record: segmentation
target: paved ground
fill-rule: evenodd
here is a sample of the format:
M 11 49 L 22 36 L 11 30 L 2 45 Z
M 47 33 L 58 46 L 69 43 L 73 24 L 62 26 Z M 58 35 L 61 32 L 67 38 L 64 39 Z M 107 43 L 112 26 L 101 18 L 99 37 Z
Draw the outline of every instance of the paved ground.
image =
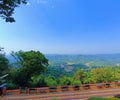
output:
M 57 98 L 61 100 L 87 100 L 87 98 L 95 96 L 104 97 L 110 97 L 115 95 L 116 94 L 120 94 L 120 89 L 118 88 L 111 88 L 107 89 L 93 90 L 84 90 L 74 91 L 58 92 L 50 93 L 34 94 L 22 94 L 14 95 L 16 94 L 10 95 L 6 95 L 0 98 L 0 100 L 50 100 L 54 98 Z

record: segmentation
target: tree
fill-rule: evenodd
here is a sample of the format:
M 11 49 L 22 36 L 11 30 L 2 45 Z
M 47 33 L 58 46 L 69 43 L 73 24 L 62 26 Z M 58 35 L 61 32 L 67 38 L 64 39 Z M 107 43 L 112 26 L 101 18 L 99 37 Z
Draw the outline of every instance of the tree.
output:
M 27 0 L 0 0 L 0 17 L 4 19 L 5 19 L 6 22 L 15 22 L 15 20 L 12 16 L 14 13 L 15 8 L 20 6 L 22 4 L 26 4 L 27 2 Z
M 5 75 L 6 74 L 8 69 L 9 63 L 8 59 L 5 57 L 5 54 L 3 48 L 0 47 L 0 76 Z
M 12 52 L 11 55 L 16 59 L 17 63 L 17 65 L 20 65 L 21 67 L 22 68 L 18 69 L 18 77 L 17 75 L 16 80 L 15 82 L 21 86 L 25 85 L 24 86 L 28 85 L 28 82 L 32 76 L 38 75 L 43 72 L 45 72 L 47 68 L 46 67 L 48 64 L 48 59 L 46 59 L 44 55 L 38 51 L 36 51 L 30 50 L 32 51 L 28 51 L 24 52 L 25 51 Z
M 82 82 L 80 83 L 84 83 L 84 82 L 87 77 L 87 73 L 82 69 L 78 68 L 74 74 L 73 78 L 74 76 L 74 80 L 78 80 Z
M 95 84 L 97 81 L 97 83 L 102 82 L 108 82 L 112 80 L 112 72 L 111 68 L 107 67 L 103 67 L 105 68 L 96 68 L 91 70 L 92 76 L 90 77 L 94 80 Z
M 18 84 L 15 83 L 17 83 L 16 80 L 19 75 L 19 70 L 15 68 L 11 67 L 10 68 L 8 72 L 7 83 L 9 83 L 8 88 L 9 89 L 17 89 L 19 87 Z
M 94 81 L 94 83 L 99 83 L 103 82 L 103 79 L 102 74 L 103 74 L 101 69 L 100 68 L 96 68 L 91 70 L 92 76 L 91 76 Z

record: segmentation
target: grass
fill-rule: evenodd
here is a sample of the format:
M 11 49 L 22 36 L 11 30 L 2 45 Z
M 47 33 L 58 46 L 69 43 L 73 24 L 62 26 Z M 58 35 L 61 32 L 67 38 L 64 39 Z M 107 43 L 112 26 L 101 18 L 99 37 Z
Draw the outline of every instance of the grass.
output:
M 98 97 L 92 97 L 87 100 L 110 100 L 108 98 L 104 98 Z
M 112 98 L 106 98 L 96 97 L 92 97 L 87 100 L 120 100 L 120 98 L 110 97 Z
M 53 98 L 50 100 L 60 100 L 57 98 Z
M 110 98 L 106 98 L 96 97 L 92 97 L 87 100 L 120 100 L 119 98 L 112 97 Z M 60 100 L 57 98 L 52 98 L 54 99 L 50 99 L 53 100 Z

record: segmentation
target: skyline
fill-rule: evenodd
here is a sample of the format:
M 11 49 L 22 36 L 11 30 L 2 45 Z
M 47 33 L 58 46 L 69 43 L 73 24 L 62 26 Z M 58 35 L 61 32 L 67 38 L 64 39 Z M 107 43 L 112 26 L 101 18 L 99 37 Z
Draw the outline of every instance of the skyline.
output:
M 99 54 L 120 53 L 120 19 L 120 1 L 118 0 L 112 1 L 114 0 L 98 0 L 100 1 L 92 0 L 30 0 L 27 5 L 22 5 L 18 8 L 15 10 L 15 14 L 13 16 L 15 17 L 16 21 L 15 23 L 7 23 L 3 21 L 5 20 L 0 19 L 0 46 L 4 48 L 5 48 L 5 52 L 9 53 L 11 51 L 15 51 L 24 50 L 22 51 L 31 50 L 38 50 L 43 53 L 46 54 Z

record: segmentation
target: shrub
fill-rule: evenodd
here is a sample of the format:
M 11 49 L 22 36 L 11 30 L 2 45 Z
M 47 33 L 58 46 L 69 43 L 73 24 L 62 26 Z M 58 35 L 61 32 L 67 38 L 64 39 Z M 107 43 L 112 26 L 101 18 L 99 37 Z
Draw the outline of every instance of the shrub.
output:
M 7 88 L 10 89 L 18 89 L 19 88 L 16 84 L 12 83 L 9 83 Z

